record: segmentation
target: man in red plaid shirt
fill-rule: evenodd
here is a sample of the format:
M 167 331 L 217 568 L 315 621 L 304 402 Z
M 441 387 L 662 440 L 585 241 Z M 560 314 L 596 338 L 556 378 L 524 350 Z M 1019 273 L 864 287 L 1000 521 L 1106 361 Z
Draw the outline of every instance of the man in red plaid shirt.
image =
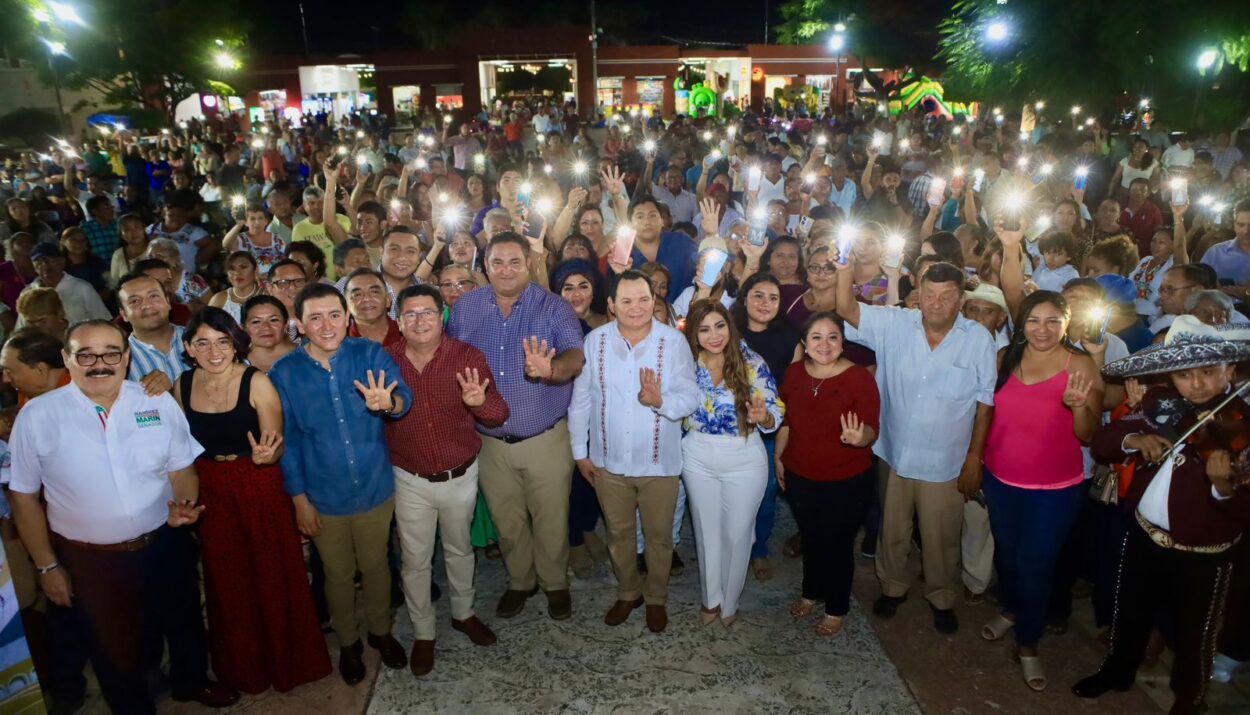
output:
M 443 334 L 443 298 L 437 286 L 417 285 L 402 289 L 397 298 L 397 314 L 404 339 L 384 348 L 399 366 L 404 382 L 413 389 L 414 403 L 423 407 L 387 424 L 387 437 L 396 483 L 395 515 L 403 551 L 402 583 L 416 637 L 409 666 L 416 677 L 431 672 L 434 660 L 435 617 L 430 598 L 431 568 L 436 526 L 442 539 L 454 629 L 463 632 L 477 645 L 494 645 L 497 636 L 474 615 L 474 552 L 469 539 L 478 490 L 478 454 L 482 443 L 473 423 L 496 428 L 509 418 L 509 406 L 491 383 L 489 365 L 480 350 Z

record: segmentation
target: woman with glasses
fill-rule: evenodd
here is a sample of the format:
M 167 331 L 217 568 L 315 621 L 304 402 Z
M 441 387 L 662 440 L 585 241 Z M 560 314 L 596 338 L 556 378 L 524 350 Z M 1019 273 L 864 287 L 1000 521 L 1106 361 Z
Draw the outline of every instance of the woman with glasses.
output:
M 209 306 L 223 309 L 238 322 L 242 322 L 241 309 L 250 298 L 261 294 L 262 290 L 258 276 L 258 264 L 254 255 L 247 250 L 240 250 L 230 254 L 226 261 L 226 272 L 229 285 L 226 289 L 215 294 L 209 301 Z
M 478 288 L 478 284 L 472 273 L 466 268 L 457 264 L 449 264 L 438 273 L 438 286 L 449 311 L 463 294 Z
M 783 291 L 781 309 L 789 323 L 798 331 L 812 314 L 833 311 L 836 306 L 836 264 L 830 248 L 826 245 L 820 245 L 812 250 L 807 267 L 807 290 L 799 296 L 787 302 Z
M 210 306 L 192 317 L 183 335 L 184 359 L 191 368 L 176 381 L 172 392 L 186 414 L 192 435 L 205 449 L 195 463 L 204 513 L 199 520 L 213 671 L 222 682 L 246 693 L 258 694 L 272 687 L 280 693 L 330 674 L 331 666 L 308 584 L 292 503 L 283 490 L 283 475 L 277 464 L 283 449 L 283 415 L 278 393 L 264 373 L 242 362 L 248 351 L 248 337 L 228 313 Z

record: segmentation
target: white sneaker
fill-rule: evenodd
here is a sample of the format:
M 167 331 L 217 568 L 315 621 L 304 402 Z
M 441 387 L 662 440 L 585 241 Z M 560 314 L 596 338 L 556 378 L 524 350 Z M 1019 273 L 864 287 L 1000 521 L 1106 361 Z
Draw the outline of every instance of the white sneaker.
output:
M 1231 682 L 1235 673 L 1244 662 L 1235 660 L 1221 653 L 1217 653 L 1214 659 L 1212 671 L 1212 679 L 1217 682 L 1226 684 Z

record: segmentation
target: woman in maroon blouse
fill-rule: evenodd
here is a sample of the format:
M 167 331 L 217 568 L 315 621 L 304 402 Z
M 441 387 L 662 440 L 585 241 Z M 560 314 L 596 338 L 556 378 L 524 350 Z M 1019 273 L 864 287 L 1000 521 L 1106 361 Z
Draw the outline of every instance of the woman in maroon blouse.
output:
M 880 399 L 873 375 L 843 356 L 843 321 L 831 312 L 814 313 L 802 329 L 804 360 L 790 365 L 779 393 L 788 410 L 776 440 L 778 485 L 788 493 L 802 539 L 803 576 L 801 597 L 789 610 L 796 619 L 809 615 L 821 599 L 825 602 L 825 615 L 815 626 L 818 636 L 832 636 L 841 631 L 849 603 L 854 564 L 853 546 L 855 537 L 876 494 L 876 482 L 870 445 L 875 440 L 879 426 Z

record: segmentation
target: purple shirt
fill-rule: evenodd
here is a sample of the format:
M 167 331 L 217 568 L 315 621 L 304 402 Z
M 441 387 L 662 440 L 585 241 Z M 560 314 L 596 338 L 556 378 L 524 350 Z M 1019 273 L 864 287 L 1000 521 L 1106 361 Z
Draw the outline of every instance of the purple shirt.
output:
M 1239 285 L 1250 282 L 1250 253 L 1239 247 L 1236 238 L 1210 246 L 1200 261 L 1214 269 L 1219 279 L 1230 280 Z
M 582 349 L 583 335 L 579 320 L 568 302 L 530 282 L 505 319 L 500 311 L 493 289 L 488 286 L 477 289 L 460 297 L 456 303 L 447 326 L 447 335 L 481 350 L 490 366 L 492 383 L 508 404 L 510 415 L 501 427 L 488 429 L 479 424 L 477 429 L 483 434 L 498 438 L 505 436 L 527 438 L 546 431 L 567 414 L 574 384 L 551 385 L 525 377 L 523 341 L 532 335 L 544 340 L 560 355 L 569 349 Z

